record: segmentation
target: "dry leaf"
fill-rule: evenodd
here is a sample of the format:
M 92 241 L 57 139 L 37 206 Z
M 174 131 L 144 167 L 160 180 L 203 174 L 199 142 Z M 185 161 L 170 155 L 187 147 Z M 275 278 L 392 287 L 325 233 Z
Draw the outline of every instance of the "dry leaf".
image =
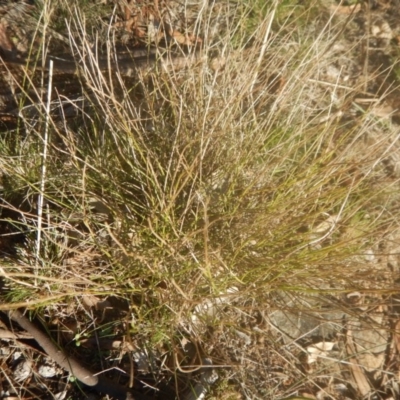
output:
M 4 52 L 9 53 L 13 52 L 15 49 L 15 48 L 12 42 L 9 38 L 6 31 L 6 28 L 3 23 L 0 23 L 0 50 Z
M 352 331 L 348 329 L 347 334 L 347 352 L 349 356 L 349 364 L 352 374 L 360 392 L 362 396 L 366 396 L 371 390 L 370 384 L 365 375 L 363 369 L 359 365 L 357 360 L 354 355 L 356 354 L 352 337 Z
M 168 32 L 171 37 L 175 39 L 177 43 L 188 46 L 193 46 L 202 42 L 201 39 L 193 35 L 184 35 L 178 31 L 174 30 L 172 30 Z
M 335 344 L 336 343 L 330 342 L 321 342 L 307 347 L 308 357 L 308 361 L 307 359 L 308 365 L 317 361 L 318 357 L 324 357 L 328 356 L 328 352 L 332 350 Z
M 89 310 L 96 307 L 97 303 L 101 301 L 99 298 L 93 295 L 87 295 L 82 298 L 82 304 L 86 310 Z
M 321 223 L 316 227 L 312 230 L 312 232 L 318 234 L 322 234 L 327 232 L 333 229 L 337 223 L 339 219 L 338 215 L 331 215 L 333 216 L 329 216 L 326 220 Z

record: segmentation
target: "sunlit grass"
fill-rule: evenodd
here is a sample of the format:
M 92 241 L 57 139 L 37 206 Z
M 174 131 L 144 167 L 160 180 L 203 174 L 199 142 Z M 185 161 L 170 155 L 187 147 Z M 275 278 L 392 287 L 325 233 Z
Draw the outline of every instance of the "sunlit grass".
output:
M 328 62 L 319 51 L 328 52 L 334 33 L 327 27 L 325 37 L 318 35 L 316 44 L 310 36 L 298 43 L 298 32 L 288 30 L 285 21 L 301 30 L 304 16 L 291 2 L 283 2 L 279 7 L 254 5 L 241 29 L 235 29 L 222 47 L 236 49 L 227 55 L 225 68 L 215 71 L 206 66 L 196 66 L 184 71 L 159 71 L 134 83 L 105 76 L 102 80 L 82 71 L 86 100 L 90 106 L 80 111 L 79 120 L 71 127 L 53 121 L 45 192 L 46 218 L 39 261 L 35 259 L 36 209 L 42 158 L 42 127 L 31 127 L 27 136 L 21 135 L 1 144 L 0 166 L 3 172 L 3 196 L 21 216 L 18 223 L 27 234 L 13 263 L 3 266 L 12 279 L 6 300 L 19 305 L 28 300 L 32 307 L 46 298 L 69 298 L 74 291 L 78 294 L 114 294 L 131 300 L 135 321 L 132 332 L 140 325 L 140 333 L 154 345 L 171 342 L 177 326 L 184 323 L 200 335 L 201 329 L 191 320 L 196 306 L 236 287 L 235 297 L 244 303 L 250 299 L 259 308 L 267 307 L 267 294 L 283 291 L 300 295 L 337 294 L 363 289 L 365 271 L 360 269 L 365 251 L 390 222 L 392 216 L 377 209 L 388 193 L 379 181 L 382 174 L 381 159 L 390 143 L 390 138 L 367 147 L 362 143 L 375 121 L 359 118 L 348 129 L 344 120 L 329 117 L 334 107 L 327 91 L 309 80 Z M 81 47 L 92 48 L 82 32 L 73 32 Z M 275 74 L 280 83 L 273 91 L 269 80 Z M 269 33 L 271 19 L 278 27 L 278 34 Z M 253 38 L 251 47 L 247 46 L 249 37 Z M 267 49 L 262 39 L 269 41 Z

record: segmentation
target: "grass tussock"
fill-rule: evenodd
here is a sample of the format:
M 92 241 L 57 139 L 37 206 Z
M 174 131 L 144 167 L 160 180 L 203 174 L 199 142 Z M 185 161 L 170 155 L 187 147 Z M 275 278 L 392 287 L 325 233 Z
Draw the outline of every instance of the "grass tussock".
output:
M 356 115 L 340 114 L 352 89 L 324 82 L 321 77 L 336 55 L 333 46 L 340 25 L 335 19 L 327 20 L 317 34 L 300 25 L 306 13 L 288 2 L 278 8 L 257 7 L 251 15 L 263 18 L 246 25 L 234 24 L 215 45 L 201 50 L 212 58 L 217 48 L 225 66 L 213 70 L 207 62 L 182 70 L 157 70 L 136 80 L 127 80 L 115 71 L 105 72 L 96 69 L 96 63 L 79 68 L 83 94 L 79 99 L 65 98 L 60 94 L 52 104 L 53 112 L 46 117 L 45 104 L 36 104 L 35 121 L 23 113 L 16 131 L 2 134 L 0 145 L 0 164 L 2 173 L 3 223 L 13 223 L 12 231 L 20 238 L 15 251 L 0 268 L 9 288 L 3 308 L 63 301 L 85 294 L 112 294 L 130 299 L 140 333 L 152 343 L 171 343 L 178 326 L 190 327 L 196 336 L 202 330 L 193 321 L 194 310 L 206 301 L 229 293 L 238 308 L 263 308 L 273 303 L 273 294 L 281 291 L 296 295 L 330 295 L 372 289 L 365 279 L 369 267 L 364 255 L 391 225 L 393 217 L 388 210 L 394 183 L 386 180 L 383 161 L 392 145 L 391 126 L 367 112 Z M 69 31 L 73 52 L 92 51 L 81 16 L 70 15 Z M 196 22 L 198 26 L 208 28 L 211 36 L 210 15 L 203 13 Z M 43 198 L 41 237 L 38 242 L 38 199 Z M 304 30 L 302 36 L 293 30 L 293 25 Z M 46 143 L 43 138 L 46 128 L 50 134 Z M 229 323 L 210 319 L 206 323 Z

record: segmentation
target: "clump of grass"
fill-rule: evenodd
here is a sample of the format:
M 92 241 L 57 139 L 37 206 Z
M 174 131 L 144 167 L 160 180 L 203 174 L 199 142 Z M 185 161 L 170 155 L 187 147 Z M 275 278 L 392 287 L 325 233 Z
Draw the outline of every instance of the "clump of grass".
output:
M 328 24 L 315 42 L 312 37 L 296 42 L 284 27 L 276 33 L 271 30 L 271 21 L 278 11 L 281 19 L 284 11 L 271 7 L 252 29 L 252 47 L 237 45 L 248 41 L 246 36 L 235 42 L 236 49 L 227 54 L 224 68 L 215 71 L 205 65 L 196 65 L 183 71 L 157 71 L 130 83 L 117 75 L 82 69 L 87 107 L 77 106 L 79 123 L 69 125 L 65 119 L 62 127 L 54 120 L 49 148 L 48 169 L 44 195 L 47 202 L 42 249 L 39 260 L 35 259 L 36 206 L 40 177 L 38 166 L 42 150 L 41 131 L 34 128 L 28 136 L 16 138 L 12 157 L 7 143 L 2 143 L 0 159 L 4 181 L 14 178 L 18 183 L 14 188 L 32 208 L 28 211 L 21 209 L 22 223 L 29 233 L 18 265 L 4 266 L 8 274 L 19 277 L 13 284 L 14 300 L 29 299 L 32 305 L 49 297 L 87 293 L 111 293 L 130 299 L 143 336 L 153 345 L 173 343 L 177 327 L 184 325 L 200 336 L 202 331 L 192 318 L 196 306 L 236 288 L 233 297 L 240 302 L 253 301 L 252 307 L 263 309 L 271 300 L 270 294 L 282 291 L 313 295 L 328 293 L 332 294 L 366 289 L 362 254 L 384 231 L 391 218 L 380 211 L 379 206 L 388 193 L 380 180 L 384 175 L 382 161 L 390 144 L 390 137 L 365 145 L 365 139 L 379 122 L 369 118 L 355 117 L 350 121 L 334 117 L 334 109 L 344 104 L 347 92 L 339 87 L 333 88 L 339 98 L 334 105 L 329 91 L 316 78 L 329 61 L 332 33 Z M 84 32 L 71 32 L 81 46 L 91 49 Z M 38 289 L 32 282 L 52 282 Z M 8 185 L 5 189 L 11 199 L 13 190 Z M 228 321 L 210 321 L 206 322 L 225 325 Z M 226 49 L 234 47 L 227 37 Z

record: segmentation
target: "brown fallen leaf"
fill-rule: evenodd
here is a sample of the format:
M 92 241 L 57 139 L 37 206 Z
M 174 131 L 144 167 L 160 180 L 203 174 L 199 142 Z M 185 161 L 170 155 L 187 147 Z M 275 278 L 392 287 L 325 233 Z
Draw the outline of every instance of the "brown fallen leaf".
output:
M 112 308 L 111 304 L 107 299 L 105 300 L 93 295 L 86 295 L 88 296 L 83 296 L 82 300 L 82 304 L 85 309 L 88 310 L 94 309 L 99 311 L 103 311 L 108 308 Z
M 349 358 L 348 359 L 350 368 L 356 384 L 357 384 L 359 392 L 364 396 L 371 392 L 371 387 L 368 380 L 365 375 L 363 370 L 358 363 L 357 359 L 355 356 L 356 353 L 352 337 L 352 331 L 348 330 L 346 335 L 347 341 L 346 347 Z
M 9 37 L 6 30 L 6 26 L 2 23 L 0 23 L 0 52 L 7 53 L 11 53 L 15 51 L 15 47 Z
M 174 30 L 170 30 L 168 33 L 176 42 L 183 45 L 190 46 L 198 45 L 202 43 L 201 39 L 193 35 L 185 35 L 178 31 Z

